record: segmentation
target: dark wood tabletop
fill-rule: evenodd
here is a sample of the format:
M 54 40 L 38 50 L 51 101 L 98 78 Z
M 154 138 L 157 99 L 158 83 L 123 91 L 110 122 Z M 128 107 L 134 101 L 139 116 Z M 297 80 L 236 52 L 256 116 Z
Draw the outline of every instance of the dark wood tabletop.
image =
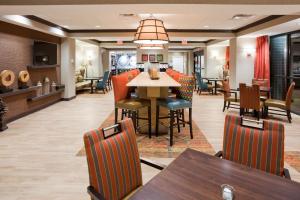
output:
M 134 194 L 130 199 L 135 200 L 139 199 L 148 200 L 156 200 L 160 199 L 167 200 L 181 199 L 183 200 L 214 199 L 218 200 L 222 199 L 221 192 L 221 184 L 229 184 L 235 188 L 235 200 L 262 199 L 282 200 L 285 199 L 300 199 L 300 184 L 278 176 L 266 173 L 262 171 L 250 168 L 230 161 L 189 149 L 187 149 L 165 169 L 143 186 L 143 188 Z

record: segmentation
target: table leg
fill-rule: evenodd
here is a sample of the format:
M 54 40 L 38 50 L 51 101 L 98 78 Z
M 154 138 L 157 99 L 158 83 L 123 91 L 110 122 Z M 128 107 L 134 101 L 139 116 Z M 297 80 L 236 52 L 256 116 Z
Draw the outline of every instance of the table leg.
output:
M 91 80 L 91 92 L 89 93 L 93 94 L 94 93 L 93 88 L 93 80 Z
M 217 95 L 217 81 L 215 81 L 215 95 Z

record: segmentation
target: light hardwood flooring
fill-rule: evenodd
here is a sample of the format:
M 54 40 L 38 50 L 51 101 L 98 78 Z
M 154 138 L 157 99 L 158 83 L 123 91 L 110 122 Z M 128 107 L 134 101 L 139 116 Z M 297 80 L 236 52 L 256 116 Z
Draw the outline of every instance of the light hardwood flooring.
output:
M 9 124 L 9 129 L 0 133 L 0 200 L 42 200 L 89 199 L 85 189 L 88 184 L 88 172 L 85 157 L 79 157 L 75 155 L 83 146 L 83 133 L 91 129 L 97 128 L 108 116 L 113 110 L 113 95 L 111 91 L 109 94 L 84 94 L 71 101 L 63 101 L 40 111 L 20 119 Z M 193 119 L 205 135 L 216 151 L 220 150 L 222 146 L 223 129 L 225 113 L 222 112 L 223 99 L 222 96 L 201 96 L 194 94 Z M 286 150 L 300 151 L 300 116 L 293 116 L 293 123 L 289 124 L 284 121 L 286 125 L 286 139 L 285 146 Z M 159 172 L 149 167 L 143 165 L 143 174 L 144 182 L 146 182 Z M 291 168 L 290 168 L 292 179 L 300 181 L 300 174 Z M 172 161 L 172 159 L 154 158 L 159 161 L 166 164 Z

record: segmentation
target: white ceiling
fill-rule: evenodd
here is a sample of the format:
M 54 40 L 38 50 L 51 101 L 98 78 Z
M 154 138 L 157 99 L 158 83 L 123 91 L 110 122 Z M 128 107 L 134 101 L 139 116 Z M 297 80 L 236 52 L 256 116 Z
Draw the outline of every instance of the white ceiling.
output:
M 68 26 L 69 29 L 133 29 L 137 28 L 139 20 L 146 17 L 151 13 L 156 17 L 162 19 L 165 23 L 166 28 L 171 29 L 225 29 L 229 30 L 236 29 L 263 18 L 270 15 L 283 15 L 300 14 L 300 5 L 214 5 L 187 5 L 183 4 L 179 5 L 168 4 L 158 5 L 154 4 L 148 5 L 142 5 L 87 5 L 37 6 L 0 6 L 0 11 L 1 15 L 34 15 L 59 25 L 62 26 Z M 234 20 L 230 19 L 236 14 L 251 14 L 255 16 L 253 18 L 241 20 Z M 131 13 L 136 15 L 133 17 L 123 17 L 119 14 Z

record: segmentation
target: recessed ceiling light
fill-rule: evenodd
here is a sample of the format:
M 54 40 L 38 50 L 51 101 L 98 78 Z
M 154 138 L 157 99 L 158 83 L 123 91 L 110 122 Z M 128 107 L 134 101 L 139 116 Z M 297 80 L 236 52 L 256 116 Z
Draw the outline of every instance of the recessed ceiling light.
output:
M 210 28 L 209 27 L 208 25 L 206 25 L 202 27 L 206 28 Z
M 132 13 L 123 13 L 121 14 L 120 15 L 120 16 L 125 17 L 134 17 L 136 15 Z
M 62 25 L 62 27 L 66 28 L 70 28 L 69 27 L 68 25 Z
M 233 20 L 246 19 L 253 17 L 255 15 L 247 14 L 237 14 L 232 17 Z
M 97 28 L 98 28 L 102 27 L 99 25 L 94 26 Z

